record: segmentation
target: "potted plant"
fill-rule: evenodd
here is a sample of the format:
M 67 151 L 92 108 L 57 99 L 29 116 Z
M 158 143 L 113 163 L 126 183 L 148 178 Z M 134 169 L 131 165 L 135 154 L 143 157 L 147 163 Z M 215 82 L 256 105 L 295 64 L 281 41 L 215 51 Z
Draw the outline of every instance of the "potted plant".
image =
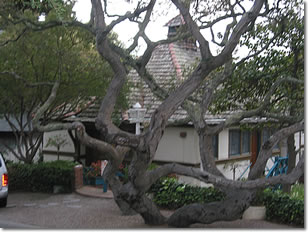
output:
M 95 185 L 97 185 L 96 180 L 97 179 L 102 179 L 101 172 L 101 161 L 96 161 L 98 162 L 92 162 L 90 166 L 91 167 L 86 167 L 84 168 L 85 174 L 85 179 L 86 184 Z

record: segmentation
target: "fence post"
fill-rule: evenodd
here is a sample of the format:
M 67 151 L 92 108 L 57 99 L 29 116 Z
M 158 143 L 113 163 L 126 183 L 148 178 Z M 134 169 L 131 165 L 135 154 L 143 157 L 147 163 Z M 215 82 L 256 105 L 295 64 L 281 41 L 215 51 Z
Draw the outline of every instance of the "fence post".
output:
M 83 185 L 83 167 L 80 163 L 80 165 L 76 165 L 74 168 L 75 178 L 75 189 L 78 189 L 82 187 Z

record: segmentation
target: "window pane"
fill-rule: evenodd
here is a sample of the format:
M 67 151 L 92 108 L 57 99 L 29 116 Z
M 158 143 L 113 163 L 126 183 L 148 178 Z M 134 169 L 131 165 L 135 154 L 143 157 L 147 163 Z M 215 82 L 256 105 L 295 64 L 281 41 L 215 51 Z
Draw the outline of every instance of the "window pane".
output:
M 230 151 L 229 149 L 229 154 L 232 155 L 236 155 L 240 154 L 240 130 L 230 130 L 229 135 L 230 136 L 229 141 L 230 142 L 229 147 Z
M 243 131 L 242 134 L 242 153 L 249 153 L 250 151 L 250 133 L 251 135 L 250 131 Z

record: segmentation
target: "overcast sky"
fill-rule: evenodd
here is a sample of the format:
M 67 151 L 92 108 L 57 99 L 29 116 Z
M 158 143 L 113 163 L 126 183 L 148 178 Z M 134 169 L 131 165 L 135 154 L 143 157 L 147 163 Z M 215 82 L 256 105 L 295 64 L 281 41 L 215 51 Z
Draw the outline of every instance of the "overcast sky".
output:
M 179 12 L 173 5 L 171 8 L 165 9 L 160 8 L 158 12 L 158 16 L 156 18 L 152 19 L 148 26 L 146 33 L 152 41 L 155 41 L 166 38 L 167 34 L 167 27 L 163 27 L 170 19 L 176 16 Z M 137 26 L 127 21 L 121 23 L 114 28 L 114 31 L 119 35 L 119 39 L 127 46 L 130 42 L 132 37 L 134 36 L 138 29 Z M 89 21 L 90 15 L 91 5 L 90 0 L 78 0 L 74 8 L 76 12 L 77 19 L 85 23 Z M 109 14 L 113 13 L 120 14 L 124 14 L 128 11 L 132 10 L 134 6 L 133 3 L 128 3 L 124 0 L 113 0 L 109 1 L 108 10 Z M 135 3 L 138 1 L 130 1 Z
M 161 0 L 155 5 L 154 12 L 152 16 L 151 20 L 146 30 L 147 36 L 153 41 L 164 39 L 167 37 L 168 28 L 164 26 L 168 21 L 179 14 L 179 10 L 169 1 L 165 1 Z M 128 47 L 131 44 L 133 36 L 135 35 L 138 30 L 137 25 L 126 20 L 114 27 L 114 31 L 119 35 L 119 40 L 123 43 Z M 135 5 L 138 1 L 131 0 L 129 4 L 126 0 L 108 0 L 108 13 L 113 14 L 124 15 L 128 11 L 133 11 Z M 91 0 L 77 0 L 74 9 L 76 12 L 77 19 L 85 23 L 89 21 L 90 17 L 91 5 Z M 208 31 L 202 31 L 202 33 L 205 37 L 210 43 L 210 48 L 213 54 L 216 55 L 218 51 L 218 46 L 211 42 L 211 33 Z M 223 34 L 225 30 L 227 24 L 226 20 L 221 22 L 214 26 L 215 33 L 221 32 Z M 141 38 L 138 44 L 142 47 L 134 54 L 141 55 L 145 48 L 145 43 Z M 241 49 L 240 56 L 244 55 L 247 51 L 244 51 L 242 47 Z M 107 23 L 110 23 L 112 19 L 107 19 Z M 247 2 L 248 6 L 252 4 L 251 2 Z

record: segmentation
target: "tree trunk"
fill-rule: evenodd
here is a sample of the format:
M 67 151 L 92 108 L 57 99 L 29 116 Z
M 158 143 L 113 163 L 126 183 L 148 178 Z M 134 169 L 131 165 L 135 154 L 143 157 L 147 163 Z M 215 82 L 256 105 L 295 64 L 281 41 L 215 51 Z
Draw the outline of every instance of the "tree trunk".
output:
M 224 175 L 217 169 L 215 162 L 213 147 L 212 141 L 214 135 L 209 135 L 204 133 L 200 133 L 199 136 L 199 146 L 200 156 L 202 164 L 203 170 L 205 170 L 215 175 L 222 176 Z
M 256 190 L 230 190 L 227 197 L 224 201 L 218 202 L 214 202 L 205 204 L 201 204 L 197 203 L 184 206 L 177 210 L 168 220 L 168 225 L 174 227 L 188 227 L 195 223 L 200 223 L 207 224 L 222 220 L 227 221 L 235 220 L 240 218 L 243 214 L 244 210 L 248 208 L 256 193 Z
M 293 135 L 289 136 L 287 140 L 288 156 L 288 167 L 287 174 L 292 173 L 290 172 L 294 169 L 296 161 L 296 156 L 295 147 L 294 143 L 295 143 L 294 137 L 294 133 Z M 283 184 L 282 189 L 285 192 L 289 193 L 291 189 L 291 184 Z
M 119 180 L 117 176 L 116 178 L 115 171 L 117 171 L 113 169 L 111 162 L 108 162 L 107 166 L 105 168 L 103 175 L 104 179 L 106 179 L 111 188 L 111 190 L 113 193 L 114 199 L 116 203 L 120 209 L 123 215 L 132 215 L 136 214 L 136 213 L 125 200 L 124 201 L 120 195 L 123 185 Z
M 166 218 L 162 215 L 157 207 L 145 194 L 147 188 L 147 182 L 144 177 L 146 176 L 147 168 L 151 161 L 149 154 L 145 152 L 135 152 L 128 171 L 129 177 L 129 182 L 122 187 L 119 195 L 120 199 L 128 203 L 131 208 L 142 216 L 146 224 L 153 225 L 160 225 L 166 223 Z
M 125 201 L 131 208 L 141 215 L 144 220 L 145 224 L 154 225 L 161 225 L 165 223 L 166 222 L 166 218 L 160 213 L 160 211 L 154 203 L 141 191 L 137 189 L 129 182 L 122 187 L 118 197 L 121 201 Z

